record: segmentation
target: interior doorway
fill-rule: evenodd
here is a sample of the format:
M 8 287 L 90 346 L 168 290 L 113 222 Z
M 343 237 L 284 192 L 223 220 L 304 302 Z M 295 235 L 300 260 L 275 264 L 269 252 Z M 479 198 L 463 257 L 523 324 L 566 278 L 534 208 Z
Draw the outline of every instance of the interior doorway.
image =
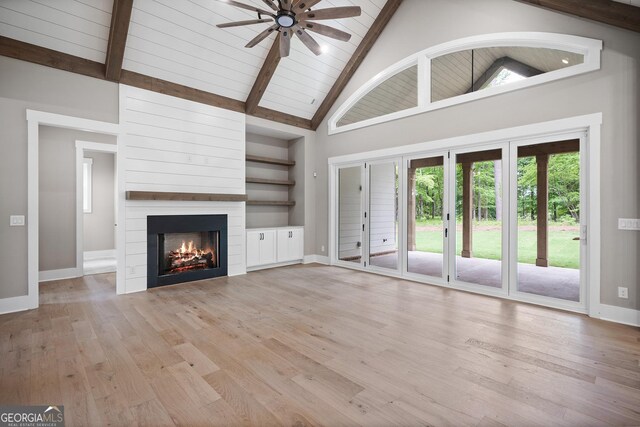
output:
M 117 268 L 116 238 L 118 202 L 117 197 L 117 145 L 77 140 L 76 145 L 76 223 L 77 242 L 76 246 L 78 265 L 82 265 L 82 275 L 88 275 L 115 272 Z

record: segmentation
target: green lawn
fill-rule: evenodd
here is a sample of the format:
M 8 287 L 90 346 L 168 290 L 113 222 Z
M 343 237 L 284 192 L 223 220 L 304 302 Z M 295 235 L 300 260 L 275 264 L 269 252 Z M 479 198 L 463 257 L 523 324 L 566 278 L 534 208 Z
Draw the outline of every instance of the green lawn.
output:
M 570 268 L 579 268 L 579 260 L 580 242 L 573 239 L 578 233 L 569 231 L 549 231 L 549 261 L 551 266 Z M 496 230 L 475 230 L 473 236 L 473 256 L 478 258 L 493 259 L 501 259 L 501 232 Z M 535 264 L 536 254 L 536 231 L 519 231 L 518 261 L 522 263 Z M 418 231 L 416 237 L 416 250 L 435 253 L 442 253 L 442 231 Z M 456 254 L 460 253 L 462 246 L 462 234 L 457 232 L 457 247 Z

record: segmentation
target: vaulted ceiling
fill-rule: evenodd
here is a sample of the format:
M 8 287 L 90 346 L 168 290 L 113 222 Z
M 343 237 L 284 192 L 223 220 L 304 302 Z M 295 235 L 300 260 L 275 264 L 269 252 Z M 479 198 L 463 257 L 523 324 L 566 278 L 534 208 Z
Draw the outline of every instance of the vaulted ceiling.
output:
M 323 55 L 315 56 L 296 37 L 292 38 L 290 56 L 281 59 L 277 53 L 277 32 L 253 48 L 248 49 L 243 46 L 270 24 L 220 29 L 217 24 L 256 18 L 256 13 L 234 7 L 217 0 L 1 0 L 0 5 L 0 54 L 66 70 L 161 92 L 309 129 L 316 129 L 403 0 L 322 0 L 314 9 L 342 6 L 361 6 L 362 16 L 322 22 L 353 35 L 347 43 L 313 33 L 313 37 L 323 46 Z M 583 16 L 590 13 L 590 5 L 597 5 L 597 16 L 602 17 L 605 5 L 615 16 L 604 15 L 609 21 L 626 11 L 622 24 L 633 26 L 638 13 L 629 15 L 626 5 L 603 0 L 581 3 L 574 0 L 520 0 L 525 2 Z M 258 0 L 239 0 L 264 9 L 265 2 Z

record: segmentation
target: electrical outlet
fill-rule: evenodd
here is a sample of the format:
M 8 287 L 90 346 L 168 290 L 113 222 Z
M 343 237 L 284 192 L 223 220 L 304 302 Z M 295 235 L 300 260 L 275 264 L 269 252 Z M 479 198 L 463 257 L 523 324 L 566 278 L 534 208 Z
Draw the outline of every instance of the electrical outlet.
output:
M 324 253 L 325 251 L 325 247 L 323 244 L 321 247 L 321 252 Z
M 618 287 L 618 297 L 624 299 L 628 299 L 628 288 L 624 287 Z

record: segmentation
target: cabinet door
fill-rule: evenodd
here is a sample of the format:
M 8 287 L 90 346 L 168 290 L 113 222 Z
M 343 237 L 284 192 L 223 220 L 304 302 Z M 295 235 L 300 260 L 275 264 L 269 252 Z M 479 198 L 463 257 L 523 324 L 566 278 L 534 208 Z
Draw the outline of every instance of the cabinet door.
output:
M 260 243 L 260 265 L 272 264 L 276 262 L 276 230 L 263 230 L 262 233 L 263 237 Z
M 258 231 L 247 231 L 246 247 L 247 257 L 247 267 L 251 267 L 255 266 L 260 265 L 260 248 L 262 232 Z
M 292 260 L 298 260 L 303 259 L 304 255 L 304 229 L 291 229 L 291 237 L 289 240 L 289 258 Z
M 285 262 L 290 260 L 290 236 L 290 229 L 278 229 L 277 232 L 277 262 Z

